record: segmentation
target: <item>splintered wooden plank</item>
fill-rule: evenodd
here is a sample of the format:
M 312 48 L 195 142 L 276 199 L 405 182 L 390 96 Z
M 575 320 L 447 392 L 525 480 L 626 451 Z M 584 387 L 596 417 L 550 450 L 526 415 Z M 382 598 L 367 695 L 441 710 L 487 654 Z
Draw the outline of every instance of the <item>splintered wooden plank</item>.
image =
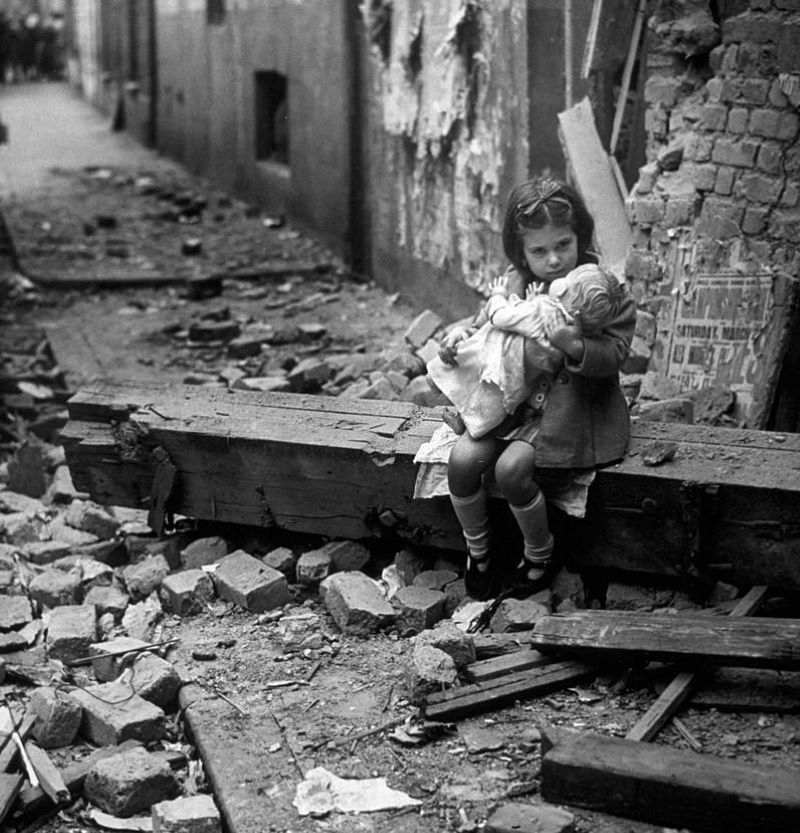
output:
M 571 108 L 558 114 L 560 136 L 565 155 L 576 182 L 577 188 L 595 219 L 597 243 L 604 261 L 613 266 L 623 265 L 631 244 L 631 228 L 617 184 L 606 152 L 597 133 L 591 103 L 587 97 Z
M 529 648 L 524 648 L 511 653 L 471 663 L 465 670 L 469 678 L 476 683 L 481 683 L 500 677 L 504 677 L 511 673 L 523 671 L 545 665 L 552 664 L 555 660 L 551 657 Z
M 795 769 L 758 765 L 615 738 L 543 727 L 541 793 L 546 802 L 567 804 L 657 824 L 664 827 L 707 831 L 711 833 L 780 833 L 800 829 L 800 772 Z
M 623 611 L 576 611 L 571 613 L 549 615 L 538 620 L 530 637 L 532 646 L 542 651 L 581 657 L 588 661 L 618 661 L 657 660 L 699 666 L 715 663 L 720 665 L 800 670 L 800 620 L 772 618 L 721 618 L 705 615 L 668 615 Z
M 64 780 L 63 774 L 55 765 L 45 750 L 29 740 L 25 745 L 26 752 L 38 779 L 42 789 L 54 804 L 64 804 L 70 800 L 70 792 Z
M 680 671 L 673 679 L 653 704 L 625 736 L 629 740 L 648 741 L 654 738 L 663 726 L 674 716 L 691 693 L 697 683 L 698 673 L 691 671 Z M 768 596 L 770 590 L 763 585 L 751 589 L 730 612 L 729 617 L 742 617 L 754 614 Z
M 0 825 L 9 812 L 13 805 L 22 787 L 24 779 L 23 775 L 19 773 L 10 773 L 0 772 Z
M 577 662 L 556 662 L 549 665 L 511 674 L 479 684 L 473 684 L 431 695 L 427 698 L 424 709 L 427 718 L 433 720 L 452 720 L 461 719 L 512 705 L 515 701 L 543 695 L 565 687 L 592 679 L 598 673 L 595 667 Z

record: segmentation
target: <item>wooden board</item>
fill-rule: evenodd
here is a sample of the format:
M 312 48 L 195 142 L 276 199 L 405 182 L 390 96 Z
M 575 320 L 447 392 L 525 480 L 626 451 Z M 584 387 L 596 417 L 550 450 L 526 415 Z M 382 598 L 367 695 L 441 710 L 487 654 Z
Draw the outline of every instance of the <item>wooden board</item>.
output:
M 156 464 L 149 454 L 159 444 L 178 468 L 177 487 L 170 509 L 194 518 L 281 528 L 336 537 L 366 538 L 387 534 L 378 518 L 388 509 L 397 520 L 390 533 L 420 544 L 463 551 L 463 538 L 446 497 L 414 501 L 415 453 L 440 424 L 440 411 L 402 403 L 301 395 L 201 389 L 193 386 L 95 383 L 80 390 L 68 403 L 70 420 L 61 434 L 75 486 L 102 504 L 148 508 Z M 782 443 L 766 432 L 640 422 L 633 425 L 629 452 L 623 461 L 599 472 L 591 491 L 586 541 L 569 549 L 576 568 L 599 567 L 675 576 L 710 563 L 725 580 L 800 588 L 800 517 L 796 514 L 800 489 L 800 436 L 784 435 Z M 648 449 L 656 442 L 676 443 L 677 453 L 672 461 L 656 467 L 645 464 Z
M 631 228 L 608 156 L 598 136 L 590 100 L 586 97 L 569 109 L 559 114 L 559 132 L 564 152 L 577 187 L 596 223 L 595 233 L 602 260 L 612 267 L 622 267 L 631 246 Z
M 666 827 L 721 833 L 786 833 L 791 830 L 800 830 L 800 771 L 764 766 L 675 750 L 665 747 L 585 733 L 576 733 L 545 726 L 542 731 L 541 795 L 547 802 L 568 804 L 650 822 Z
M 425 716 L 431 720 L 457 720 L 513 705 L 515 701 L 543 695 L 565 687 L 592 679 L 597 673 L 597 669 L 587 664 L 567 661 L 553 663 L 540 667 L 505 675 L 482 684 L 473 684 L 431 695 L 427 698 L 424 706 Z
M 626 735 L 627 740 L 649 741 L 653 739 L 664 725 L 677 713 L 683 703 L 690 695 L 696 685 L 699 673 L 691 671 L 679 671 L 673 679 L 643 716 L 637 722 Z M 754 587 L 741 599 L 730 613 L 731 617 L 749 616 L 755 613 L 768 596 L 768 588 L 761 586 Z
M 511 673 L 523 671 L 553 663 L 553 658 L 533 649 L 525 648 L 505 655 L 491 658 L 472 663 L 466 667 L 465 671 L 469 679 L 476 683 L 481 683 L 503 677 Z
M 8 773 L 0 772 L 0 825 L 12 807 L 22 787 L 24 779 L 22 775 L 18 773 Z
M 538 620 L 530 637 L 532 646 L 542 651 L 581 657 L 587 661 L 636 661 L 640 660 L 677 661 L 692 666 L 705 666 L 711 663 L 727 666 L 800 670 L 800 620 L 771 618 L 723 618 L 707 615 L 655 615 L 651 613 L 598 610 L 549 615 Z

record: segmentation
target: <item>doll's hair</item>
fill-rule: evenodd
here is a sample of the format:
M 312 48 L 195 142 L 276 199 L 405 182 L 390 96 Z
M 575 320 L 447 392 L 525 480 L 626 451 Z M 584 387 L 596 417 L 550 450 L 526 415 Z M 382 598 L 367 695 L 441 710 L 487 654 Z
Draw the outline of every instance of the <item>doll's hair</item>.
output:
M 600 332 L 612 319 L 618 315 L 624 292 L 622 286 L 612 272 L 595 264 L 585 264 L 574 269 L 563 278 L 565 289 L 561 298 L 568 312 L 580 313 L 584 334 L 594 335 Z
M 565 183 L 551 178 L 537 178 L 522 182 L 515 187 L 509 196 L 502 234 L 503 247 L 506 255 L 518 271 L 524 275 L 533 278 L 525 258 L 522 237 L 527 230 L 542 228 L 548 225 L 558 227 L 569 226 L 577 237 L 578 265 L 594 260 L 588 251 L 593 243 L 594 221 L 583 200 L 573 188 Z

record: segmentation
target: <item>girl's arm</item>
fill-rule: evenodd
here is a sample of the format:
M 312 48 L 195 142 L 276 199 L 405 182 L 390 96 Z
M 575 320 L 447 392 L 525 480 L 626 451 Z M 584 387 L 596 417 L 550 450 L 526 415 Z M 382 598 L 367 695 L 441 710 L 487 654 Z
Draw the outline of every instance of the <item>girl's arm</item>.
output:
M 565 365 L 568 370 L 577 374 L 592 377 L 606 377 L 618 372 L 629 350 L 635 327 L 636 317 L 635 304 L 632 298 L 628 294 L 620 303 L 619 313 L 605 325 L 599 335 L 588 337 L 584 336 L 581 329 L 580 320 L 577 315 L 574 324 L 557 328 L 548 333 L 552 344 L 562 350 L 567 356 Z

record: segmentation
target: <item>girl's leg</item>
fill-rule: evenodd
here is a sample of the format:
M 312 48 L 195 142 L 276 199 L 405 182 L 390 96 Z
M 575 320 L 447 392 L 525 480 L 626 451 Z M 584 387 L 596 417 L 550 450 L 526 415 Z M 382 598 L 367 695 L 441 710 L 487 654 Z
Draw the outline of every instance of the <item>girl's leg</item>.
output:
M 461 435 L 452 449 L 448 464 L 448 482 L 452 505 L 463 531 L 468 551 L 467 570 L 465 576 L 466 589 L 470 596 L 477 599 L 488 598 L 492 591 L 492 578 L 489 571 L 489 524 L 486 493 L 482 481 L 482 475 L 491 465 L 495 459 L 497 451 L 497 442 L 492 438 L 474 439 L 467 433 Z
M 554 546 L 554 541 L 548 523 L 545 499 L 534 478 L 534 449 L 528 443 L 517 441 L 510 444 L 502 453 L 496 464 L 495 475 L 497 484 L 506 499 L 523 535 L 524 543 L 524 569 L 527 580 L 531 582 L 540 581 L 546 576 Z

